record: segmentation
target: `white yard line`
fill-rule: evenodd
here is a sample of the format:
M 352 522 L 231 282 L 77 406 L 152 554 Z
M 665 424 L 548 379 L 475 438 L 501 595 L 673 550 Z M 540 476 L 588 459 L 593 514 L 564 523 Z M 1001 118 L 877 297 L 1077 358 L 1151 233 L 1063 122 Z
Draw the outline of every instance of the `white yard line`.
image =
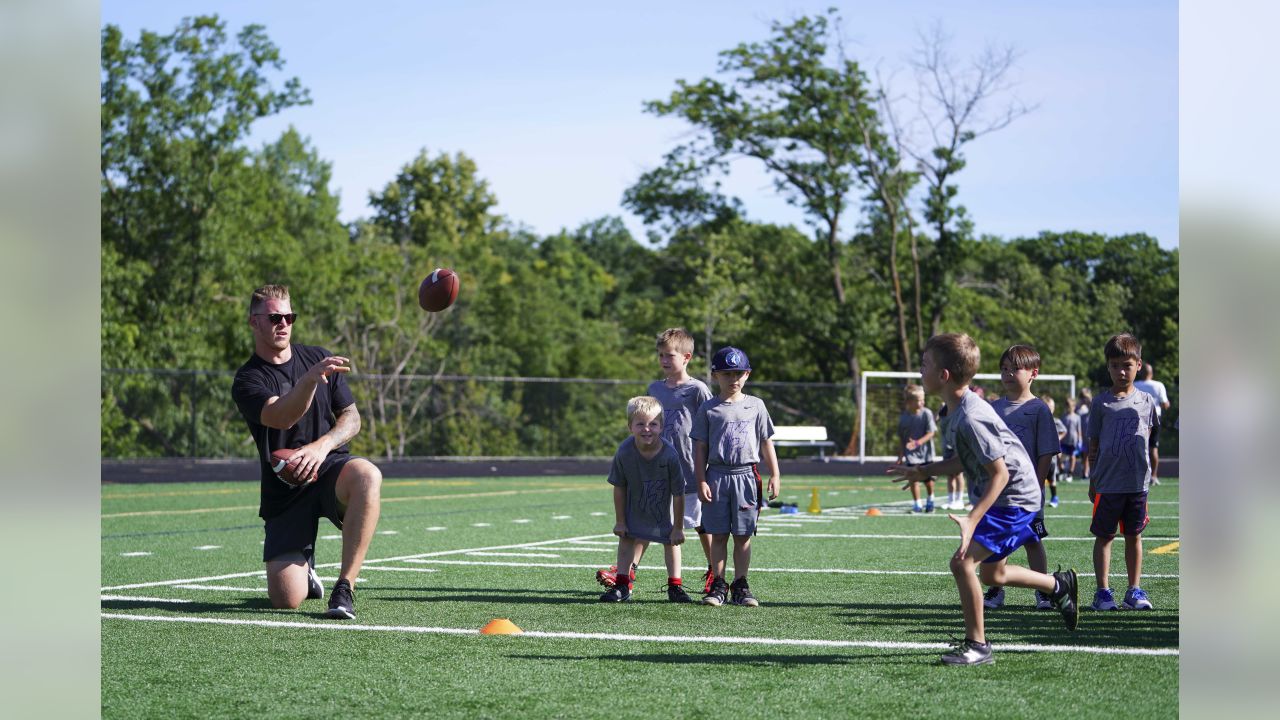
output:
M 774 573 L 870 575 L 937 576 L 951 576 L 951 571 L 933 570 L 894 570 L 831 568 L 781 568 L 752 566 L 751 572 Z M 598 569 L 600 564 L 524 562 L 478 561 L 430 558 L 428 559 L 413 559 L 405 562 L 446 565 L 560 569 Z M 1179 574 L 1153 574 L 1143 572 L 1143 578 L 1180 578 Z M 663 565 L 650 565 L 640 565 L 638 570 L 657 570 L 664 569 Z
M 552 553 L 529 553 L 507 552 L 471 552 L 466 555 L 471 556 L 510 557 L 527 558 L 557 558 L 562 557 L 558 554 Z
M 150 597 L 102 594 L 100 600 L 107 601 L 121 601 L 144 602 L 187 604 L 195 601 L 187 599 L 179 599 Z
M 833 647 L 885 649 L 941 650 L 950 648 L 949 644 L 893 641 L 805 639 L 754 637 L 642 635 L 546 631 L 525 631 L 516 636 L 544 639 L 567 639 L 636 642 L 659 642 L 689 644 L 695 643 L 808 647 Z M 360 631 L 458 635 L 479 635 L 479 630 L 469 628 L 373 625 L 217 618 L 136 615 L 104 612 L 101 617 L 108 620 L 230 625 L 356 632 Z M 1007 652 L 1070 652 L 1074 653 L 1153 656 L 1179 656 L 1178 648 L 1132 648 L 1064 645 L 1000 644 L 997 649 Z

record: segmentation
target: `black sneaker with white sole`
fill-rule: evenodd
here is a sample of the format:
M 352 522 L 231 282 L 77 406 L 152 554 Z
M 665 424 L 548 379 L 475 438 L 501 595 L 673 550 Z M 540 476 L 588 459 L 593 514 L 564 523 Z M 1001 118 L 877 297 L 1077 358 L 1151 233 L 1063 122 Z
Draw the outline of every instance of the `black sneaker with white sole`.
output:
M 345 579 L 339 579 L 334 586 L 331 593 L 326 617 L 334 619 L 355 619 L 353 592 L 350 583 Z
M 702 600 L 702 604 L 718 607 L 723 605 L 726 602 L 728 594 L 728 585 L 722 577 L 715 577 L 712 582 L 709 590 Z
M 1078 582 L 1077 573 L 1073 568 L 1066 571 L 1058 571 L 1053 573 L 1053 577 L 1057 580 L 1058 588 L 1050 597 L 1053 604 L 1062 614 L 1065 626 L 1072 631 L 1077 629 L 1079 617 L 1078 594 Z
M 611 587 L 599 597 L 600 602 L 622 602 L 630 600 L 631 596 L 631 591 L 628 587 L 626 581 L 618 582 Z
M 730 586 L 731 596 L 730 602 L 735 605 L 750 607 L 758 607 L 760 603 L 753 595 L 750 590 L 746 577 L 745 576 L 735 580 Z
M 691 603 L 692 599 L 684 589 L 682 585 L 669 582 L 665 588 L 667 592 L 669 601 L 676 603 Z
M 979 643 L 966 639 L 956 647 L 941 656 L 941 662 L 945 665 L 975 665 L 994 664 L 994 659 L 990 643 Z

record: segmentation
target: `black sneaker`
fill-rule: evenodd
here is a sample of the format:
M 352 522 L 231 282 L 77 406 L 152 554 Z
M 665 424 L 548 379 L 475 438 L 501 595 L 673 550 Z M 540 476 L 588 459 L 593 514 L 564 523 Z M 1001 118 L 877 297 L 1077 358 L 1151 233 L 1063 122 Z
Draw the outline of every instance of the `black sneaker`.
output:
M 1062 614 L 1066 628 L 1072 631 L 1077 629 L 1079 616 L 1077 572 L 1073 569 L 1054 572 L 1053 576 L 1058 582 L 1058 591 L 1051 595 L 1051 599 L 1054 605 Z
M 717 607 L 723 605 L 726 601 L 728 593 L 728 586 L 722 577 L 715 577 L 711 583 L 711 587 L 707 594 L 702 598 L 702 604 L 709 605 Z
M 742 577 L 735 580 L 730 587 L 731 593 L 731 598 L 730 602 L 735 605 L 750 607 L 759 607 L 759 602 L 750 591 L 746 577 Z
M 315 569 L 315 565 L 314 556 L 308 558 L 308 588 L 307 599 L 322 599 L 324 596 L 324 588 Z
M 631 591 L 627 586 L 627 582 L 618 582 L 599 597 L 600 602 L 622 602 L 630 600 L 631 596 Z
M 328 609 L 325 616 L 333 619 L 355 619 L 353 596 L 353 591 L 349 582 L 344 579 L 339 579 L 334 586 L 330 596 Z
M 666 589 L 668 596 L 668 601 L 676 603 L 691 603 L 692 599 L 684 589 L 682 585 L 673 583 L 667 583 Z
M 990 643 L 979 643 L 966 639 L 956 647 L 941 656 L 941 662 L 945 665 L 974 665 L 995 664 Z

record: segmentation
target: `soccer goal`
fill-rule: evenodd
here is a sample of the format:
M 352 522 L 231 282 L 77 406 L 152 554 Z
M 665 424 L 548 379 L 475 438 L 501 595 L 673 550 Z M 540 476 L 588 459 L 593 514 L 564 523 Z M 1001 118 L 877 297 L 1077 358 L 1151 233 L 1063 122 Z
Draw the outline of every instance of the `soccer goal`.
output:
M 897 425 L 903 402 L 903 391 L 908 384 L 920 384 L 919 372 L 885 371 L 864 371 L 861 377 L 862 405 L 860 409 L 858 462 L 896 460 L 898 451 Z M 1064 399 L 1076 396 L 1076 377 L 1072 375 L 1039 374 L 1031 387 L 1036 397 L 1048 393 L 1055 401 L 1054 415 L 1061 417 Z M 989 400 L 1001 396 L 1000 374 L 982 373 L 975 376 L 972 384 L 984 387 Z M 941 404 L 938 398 L 926 396 L 926 406 L 936 417 Z M 940 459 L 941 438 L 936 436 L 933 442 L 935 456 Z

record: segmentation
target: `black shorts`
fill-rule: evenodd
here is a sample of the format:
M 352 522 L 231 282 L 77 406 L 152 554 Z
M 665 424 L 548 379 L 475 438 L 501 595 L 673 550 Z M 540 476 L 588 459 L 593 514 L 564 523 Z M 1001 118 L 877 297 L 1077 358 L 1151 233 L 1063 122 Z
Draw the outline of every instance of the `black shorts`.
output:
M 303 553 L 305 549 L 314 547 L 317 536 L 320 517 L 328 518 L 337 528 L 342 529 L 343 511 L 336 496 L 336 482 L 345 464 L 358 456 L 341 455 L 328 457 L 322 465 L 316 481 L 298 490 L 298 494 L 282 512 L 265 520 L 265 539 L 263 549 L 263 561 L 267 562 L 286 553 Z
M 1093 535 L 1102 538 L 1113 538 L 1118 528 L 1121 535 L 1140 535 L 1149 522 L 1147 506 L 1148 492 L 1136 493 L 1096 493 L 1090 530 Z
M 1031 527 L 1039 539 L 1043 539 L 1049 537 L 1049 534 L 1045 525 L 1045 518 L 1043 508 L 1041 508 L 1036 514 L 1031 524 Z

